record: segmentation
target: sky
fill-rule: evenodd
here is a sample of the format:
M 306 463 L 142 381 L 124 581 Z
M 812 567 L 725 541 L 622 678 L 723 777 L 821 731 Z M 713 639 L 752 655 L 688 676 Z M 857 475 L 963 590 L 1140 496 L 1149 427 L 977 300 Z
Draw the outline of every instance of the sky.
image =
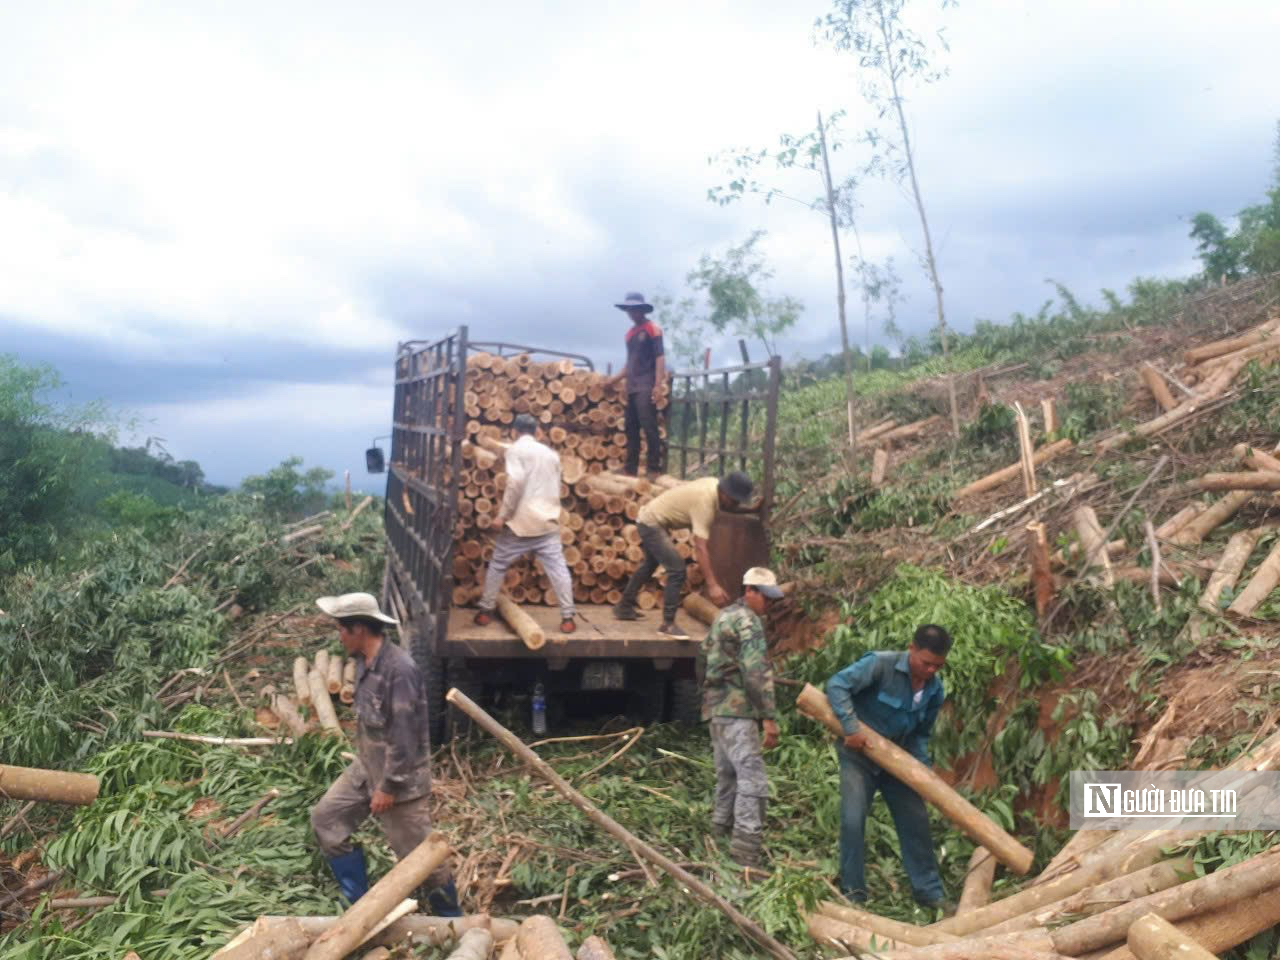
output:
M 839 345 L 830 233 L 821 216 L 795 202 L 710 204 L 706 191 L 728 178 L 713 157 L 734 149 L 761 149 L 813 128 L 816 111 L 843 111 L 850 134 L 877 122 L 860 97 L 857 63 L 814 41 L 813 24 L 826 5 L 764 0 L 546 0 L 542 3 L 145 2 L 141 0 L 0 5 L 0 352 L 59 369 L 69 402 L 103 401 L 132 424 L 128 437 L 158 437 L 176 458 L 199 460 L 211 482 L 232 483 L 296 454 L 374 491 L 383 481 L 363 471 L 369 439 L 390 432 L 392 361 L 398 341 L 440 337 L 465 323 L 473 337 L 586 353 L 600 366 L 621 361 L 625 317 L 610 306 L 628 292 L 679 294 L 702 253 L 720 254 L 758 229 L 774 275 L 769 292 L 802 300 L 803 317 L 779 345 L 783 358 L 815 357 Z M 909 0 L 909 15 L 928 37 L 945 27 L 947 77 L 909 91 L 911 127 L 951 323 L 959 329 L 1038 308 L 1059 280 L 1087 302 L 1140 276 L 1182 276 L 1197 268 L 1187 220 L 1200 209 L 1228 217 L 1269 187 L 1279 105 L 1271 62 L 1280 13 L 1274 0 L 967 0 L 942 12 L 934 0 Z M 903 187 L 885 180 L 861 191 L 860 236 L 868 258 L 894 257 L 906 296 L 897 321 L 910 334 L 934 323 L 915 211 Z M 816 178 L 768 173 L 770 182 L 805 200 L 818 194 Z M 836 154 L 837 176 L 851 171 L 860 153 L 855 146 Z M 737 347 L 719 340 L 712 360 L 732 363 Z M 865 339 L 854 291 L 853 338 Z

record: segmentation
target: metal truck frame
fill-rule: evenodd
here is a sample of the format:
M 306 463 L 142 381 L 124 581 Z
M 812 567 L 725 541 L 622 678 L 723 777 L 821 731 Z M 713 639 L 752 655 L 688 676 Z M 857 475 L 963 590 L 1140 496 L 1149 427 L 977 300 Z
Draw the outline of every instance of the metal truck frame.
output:
M 504 356 L 519 354 L 567 359 L 591 371 L 595 368 L 585 356 L 514 344 L 469 341 L 467 326 L 439 340 L 401 342 L 397 350 L 391 451 L 385 501 L 387 559 L 382 600 L 401 622 L 401 635 L 427 679 L 432 731 L 437 742 L 465 728 L 465 717 L 444 708 L 443 693 L 452 685 L 478 697 L 488 690 L 529 690 L 538 681 L 552 694 L 623 690 L 630 694 L 628 710 L 649 719 L 697 723 L 699 701 L 694 670 L 703 625 L 683 620 L 696 642 L 659 639 L 652 624 L 614 621 L 608 607 L 580 606 L 580 629 L 566 640 L 532 652 L 500 620 L 484 628 L 472 624 L 472 611 L 453 608 L 453 536 L 466 421 L 463 399 L 469 353 L 477 350 Z M 781 365 L 778 357 L 751 363 L 742 343 L 743 363 L 732 367 L 675 372 L 666 416 L 668 471 L 682 478 L 723 474 L 734 469 L 754 472 L 762 498 L 759 513 L 745 517 L 722 514 L 712 537 L 726 544 L 751 542 L 746 525 L 766 523 L 774 492 L 774 447 Z M 739 583 L 747 550 L 718 549 L 715 574 L 726 584 Z M 763 436 L 753 444 L 750 429 L 753 404 L 764 404 Z M 545 615 L 550 637 L 558 624 L 558 608 L 527 606 L 536 620 Z M 563 697 L 547 700 L 564 707 Z

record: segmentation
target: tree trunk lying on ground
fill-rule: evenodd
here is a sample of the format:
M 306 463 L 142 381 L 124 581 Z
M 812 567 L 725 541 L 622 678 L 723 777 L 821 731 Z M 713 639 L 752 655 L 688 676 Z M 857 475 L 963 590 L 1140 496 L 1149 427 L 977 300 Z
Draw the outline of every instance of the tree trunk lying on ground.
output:
M 943 781 L 928 767 L 863 723 L 861 729 L 868 741 L 862 755 L 892 774 L 936 807 L 976 843 L 987 848 L 1004 865 L 1019 875 L 1027 873 L 1034 859 L 1032 852 L 1025 847 Z M 824 693 L 807 683 L 796 701 L 796 708 L 843 740 L 843 730 Z
M 554 921 L 545 916 L 535 915 L 523 921 L 516 935 L 516 940 L 521 960 L 574 960 L 573 956 Z
M 576 960 L 616 960 L 615 954 L 606 942 L 598 936 L 592 936 L 585 939 L 580 946 L 576 956 Z
M 498 613 L 530 650 L 539 650 L 546 644 L 546 635 L 533 619 L 518 606 L 509 596 L 499 593 L 496 606 Z
M 407 940 L 414 944 L 427 944 L 438 946 L 455 942 L 467 931 L 478 928 L 490 930 L 496 942 L 504 942 L 513 938 L 519 925 L 516 921 L 479 914 L 457 918 L 438 917 L 421 914 L 410 914 L 395 921 L 383 930 L 371 937 L 369 943 L 391 945 Z M 311 938 L 315 939 L 336 925 L 342 917 L 335 916 L 286 917 L 267 916 L 259 919 L 270 924 L 296 919 Z
M 0 764 L 0 798 L 19 800 L 29 800 L 70 805 L 90 805 L 97 799 L 100 783 L 96 776 L 89 774 L 13 766 Z
M 1177 929 L 1213 953 L 1220 953 L 1233 949 L 1260 933 L 1280 923 L 1280 892 L 1273 888 L 1227 905 L 1174 923 Z M 1090 960 L 1135 960 L 1135 956 L 1127 945 L 1089 955 Z
M 1227 521 L 1254 496 L 1254 491 L 1233 491 L 1223 497 L 1183 525 L 1181 529 L 1167 539 L 1173 544 L 1181 546 L 1193 546 L 1201 543 L 1205 536 Z
M 308 659 L 300 656 L 295 658 L 293 665 L 293 675 L 296 695 L 300 705 L 305 706 L 309 705 L 311 700 L 309 677 L 310 670 Z
M 272 710 L 284 725 L 296 736 L 301 736 L 306 733 L 306 725 L 291 699 L 286 696 L 274 694 L 271 701 Z
M 1219 613 L 1221 609 L 1219 602 L 1223 589 L 1234 587 L 1257 542 L 1259 531 L 1253 530 L 1236 532 L 1231 536 L 1199 601 L 1199 608 L 1211 613 Z
M 1239 490 L 1260 491 L 1273 491 L 1280 490 L 1280 473 L 1265 471 L 1252 470 L 1243 472 L 1222 472 L 1205 474 L 1196 483 L 1200 489 L 1210 491 Z
M 1153 913 L 1141 917 L 1130 926 L 1127 936 L 1127 946 L 1139 960 L 1217 960 L 1216 956 L 1188 937 L 1167 921 Z
M 326 685 L 325 679 L 318 670 L 313 669 L 309 675 L 309 686 L 311 694 L 312 705 L 319 723 L 326 730 L 342 735 L 342 731 Z
M 1157 537 L 1162 540 L 1168 540 L 1185 526 L 1189 522 L 1207 509 L 1207 505 L 1197 501 L 1184 507 L 1155 529 Z
M 1022 476 L 1023 467 L 1021 461 L 981 478 L 956 491 L 952 499 L 959 499 L 987 491 Z M 1033 462 L 1036 467 L 1041 466 L 1073 447 L 1073 442 L 1068 439 L 1062 439 L 1040 449 L 1034 454 Z
M 1271 454 L 1252 448 L 1245 444 L 1238 444 L 1233 449 L 1234 456 L 1244 465 L 1254 470 L 1269 472 L 1280 472 L 1280 460 Z
M 1109 588 L 1114 585 L 1114 576 L 1103 533 L 1094 510 L 1088 506 L 1079 506 L 1073 513 L 1073 519 L 1085 558 L 1084 566 L 1086 570 L 1091 567 L 1100 568 L 1102 585 Z
M 935 415 L 920 421 L 894 428 L 882 434 L 877 438 L 879 443 L 882 447 L 889 447 L 899 442 L 916 438 L 925 430 L 937 423 L 942 422 L 943 417 Z
M 280 923 L 253 929 L 247 939 L 216 952 L 217 960 L 298 960 L 306 954 L 311 941 L 299 922 L 291 917 Z
M 1280 325 L 1280 321 L 1271 320 L 1244 334 L 1188 349 L 1184 353 L 1184 357 L 1188 363 L 1196 364 L 1265 342 L 1270 334 Z
M 877 953 L 888 950 L 898 950 L 909 949 L 913 944 L 887 938 L 864 928 L 845 923 L 822 913 L 812 913 L 806 919 L 807 931 L 812 939 L 822 947 L 853 953 Z
M 938 931 L 933 927 L 923 927 L 884 917 L 867 911 L 830 901 L 823 901 L 818 904 L 818 913 L 848 925 L 871 932 L 883 940 L 891 940 L 916 946 L 953 942 L 960 938 L 953 935 Z
M 1110 832 L 1099 830 L 1080 830 L 1074 832 L 1065 844 L 1036 877 L 1030 880 L 1029 886 L 1041 885 L 1078 865 L 1081 858 L 1111 836 Z
M 1259 566 L 1244 589 L 1238 594 L 1228 608 L 1230 612 L 1240 616 L 1252 616 L 1257 607 L 1267 598 L 1280 582 L 1280 543 L 1278 543 Z
M 448 960 L 488 960 L 494 944 L 493 936 L 489 930 L 481 928 L 477 928 L 468 931 L 463 934 L 454 950 L 448 955 Z
M 1162 410 L 1167 411 L 1174 409 L 1178 406 L 1178 402 L 1169 389 L 1167 384 L 1162 375 L 1149 363 L 1143 363 L 1139 370 L 1141 379 L 1156 400 Z
M 966 913 L 986 905 L 990 900 L 997 860 L 984 847 L 978 846 L 973 852 L 969 861 L 962 889 L 956 908 L 956 914 Z
M 341 960 L 359 945 L 370 931 L 450 856 L 450 849 L 442 834 L 434 833 L 393 866 L 383 877 L 345 912 L 337 923 L 318 937 L 307 952 L 305 960 Z

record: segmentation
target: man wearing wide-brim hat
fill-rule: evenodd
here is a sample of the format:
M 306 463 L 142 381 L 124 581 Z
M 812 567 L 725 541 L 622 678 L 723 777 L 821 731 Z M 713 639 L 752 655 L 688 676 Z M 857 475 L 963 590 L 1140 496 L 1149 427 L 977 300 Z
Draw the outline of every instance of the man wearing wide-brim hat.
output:
M 424 841 L 432 831 L 429 807 L 431 783 L 427 701 L 424 680 L 408 651 L 385 636 L 385 626 L 399 623 L 379 609 L 376 599 L 366 592 L 319 598 L 316 606 L 337 621 L 339 638 L 346 653 L 356 660 L 356 687 L 353 707 L 357 721 L 355 741 L 356 757 L 311 811 L 311 825 L 346 900 L 353 902 L 369 890 L 363 849 L 351 843 L 351 837 L 370 814 L 377 818 L 397 859 L 404 857 Z M 441 916 L 461 916 L 450 866 L 443 864 L 426 879 L 419 897 L 421 906 Z
M 658 426 L 658 406 L 662 400 L 667 383 L 662 331 L 650 318 L 653 308 L 640 292 L 629 292 L 615 307 L 625 312 L 632 323 L 625 336 L 627 359 L 622 377 L 625 381 L 626 401 L 624 423 L 627 448 L 624 472 L 633 477 L 638 474 L 641 438 L 643 432 L 646 454 L 646 469 L 649 477 L 662 473 L 662 449 Z

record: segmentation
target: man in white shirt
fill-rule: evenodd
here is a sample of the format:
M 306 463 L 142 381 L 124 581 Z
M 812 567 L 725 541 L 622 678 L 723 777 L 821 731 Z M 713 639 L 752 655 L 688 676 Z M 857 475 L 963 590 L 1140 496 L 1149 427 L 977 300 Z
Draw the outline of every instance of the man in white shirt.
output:
M 527 414 L 519 414 L 512 423 L 516 438 L 505 453 L 507 482 L 502 503 L 494 525 L 499 531 L 487 572 L 475 622 L 480 625 L 490 624 L 505 573 L 514 561 L 530 552 L 536 556 L 556 595 L 561 609 L 561 632 L 567 634 L 575 632 L 575 611 L 572 584 L 560 537 L 560 505 L 561 461 L 556 452 L 536 439 L 537 421 Z

